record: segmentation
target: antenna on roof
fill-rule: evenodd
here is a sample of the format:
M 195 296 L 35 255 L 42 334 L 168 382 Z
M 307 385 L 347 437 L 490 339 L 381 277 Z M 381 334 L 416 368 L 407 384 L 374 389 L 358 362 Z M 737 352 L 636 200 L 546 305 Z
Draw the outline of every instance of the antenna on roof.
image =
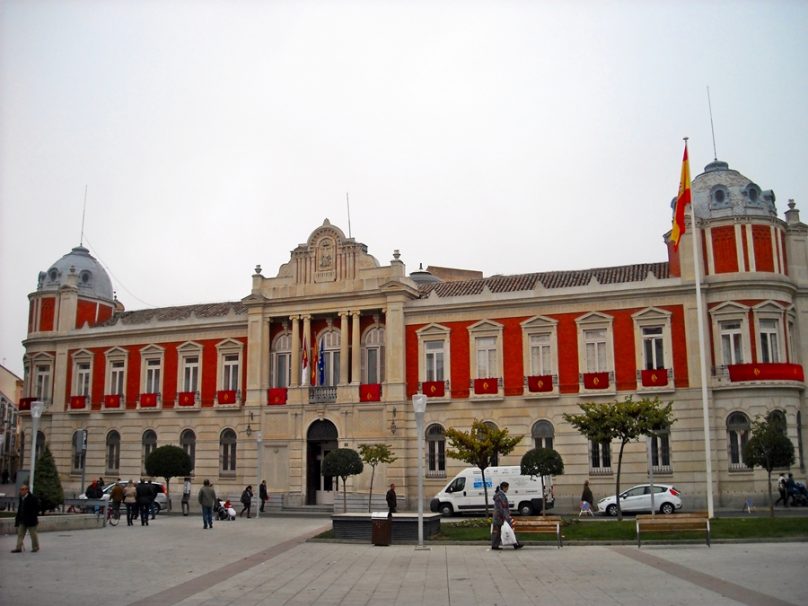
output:
M 350 208 L 349 195 L 348 191 L 347 193 L 346 191 L 346 198 L 347 212 L 348 222 L 349 238 L 352 238 L 351 229 Z
M 87 192 L 88 187 L 86 183 L 85 187 L 84 202 L 83 206 L 82 219 L 81 227 L 80 244 L 83 248 L 84 231 L 85 219 L 86 210 Z
M 717 155 L 715 138 L 715 134 L 713 120 L 713 116 L 711 106 L 710 93 L 710 89 L 707 85 L 707 90 L 708 104 L 710 119 L 712 136 L 712 140 L 714 152 L 714 160 L 717 161 Z

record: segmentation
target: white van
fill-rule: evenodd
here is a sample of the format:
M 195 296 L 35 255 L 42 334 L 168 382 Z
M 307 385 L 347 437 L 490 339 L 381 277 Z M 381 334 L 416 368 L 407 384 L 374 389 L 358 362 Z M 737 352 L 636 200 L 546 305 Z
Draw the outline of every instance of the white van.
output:
M 511 510 L 517 511 L 524 516 L 541 513 L 541 505 L 538 500 L 542 498 L 540 479 L 521 474 L 521 466 L 500 466 L 485 469 L 485 482 L 487 486 L 489 511 L 492 507 L 495 488 L 504 481 L 509 482 L 508 499 Z M 431 512 L 439 512 L 445 516 L 450 516 L 458 512 L 485 512 L 485 493 L 483 488 L 482 473 L 480 468 L 472 467 L 462 470 L 430 502 Z M 544 476 L 544 482 L 546 509 L 551 509 L 553 505 L 552 476 Z

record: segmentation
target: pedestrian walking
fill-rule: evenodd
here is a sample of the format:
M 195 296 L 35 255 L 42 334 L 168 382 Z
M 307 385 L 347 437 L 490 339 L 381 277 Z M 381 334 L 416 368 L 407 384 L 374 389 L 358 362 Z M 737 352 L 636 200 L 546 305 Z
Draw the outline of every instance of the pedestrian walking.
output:
M 265 504 L 267 500 L 268 502 L 269 496 L 268 491 L 266 483 L 266 480 L 262 480 L 262 481 L 259 487 L 259 497 L 261 502 L 259 512 L 263 513 L 265 509 Z
M 157 508 L 155 504 L 156 499 L 159 489 L 157 484 L 151 481 L 151 478 L 147 484 L 149 488 L 149 497 L 148 514 L 149 512 L 152 520 L 154 520 L 156 516 Z
M 133 526 L 133 520 L 136 516 L 138 511 L 137 500 L 137 491 L 134 483 L 131 478 L 124 489 L 124 504 L 126 505 L 127 513 L 127 526 Z
M 118 516 L 120 515 L 120 507 L 125 495 L 124 490 L 120 483 L 120 479 L 118 479 L 113 487 L 110 492 L 110 500 L 112 503 L 114 513 Z
M 181 505 L 182 511 L 183 516 L 189 516 L 189 505 L 192 486 L 190 477 L 185 477 L 184 479 Z
M 386 494 L 386 500 L 388 508 L 388 518 L 392 518 L 393 514 L 396 513 L 397 503 L 397 496 L 395 490 L 395 484 L 391 483 L 389 489 Z
M 203 526 L 204 529 L 212 528 L 213 524 L 213 510 L 214 506 L 217 502 L 217 499 L 215 491 L 209 480 L 205 478 L 203 485 L 198 494 L 198 500 L 202 508 Z
M 495 494 L 493 499 L 494 503 L 494 508 L 492 532 L 492 541 L 491 550 L 501 550 L 501 534 L 503 524 L 507 522 L 512 528 L 513 524 L 507 497 L 507 493 L 509 486 L 509 482 L 502 482 Z M 517 541 L 514 545 L 514 549 L 519 549 L 524 546 Z
M 39 501 L 34 495 L 29 492 L 29 485 L 23 484 L 20 488 L 17 512 L 15 518 L 15 525 L 17 528 L 17 541 L 16 548 L 12 550 L 12 553 L 19 553 L 23 551 L 24 545 L 23 545 L 26 532 L 30 533 L 31 541 L 31 551 L 35 552 L 39 551 L 39 545 L 37 529 L 38 519 Z
M 152 493 L 151 486 L 145 482 L 145 481 L 142 477 L 136 487 L 137 502 L 140 516 L 141 526 L 149 526 L 149 510 L 151 502 L 151 497 Z
M 786 477 L 784 473 L 781 473 L 777 481 L 777 487 L 779 498 L 774 502 L 775 507 L 778 503 L 782 502 L 785 507 L 789 504 L 787 503 L 788 497 L 786 487 Z
M 246 511 L 247 515 L 247 519 L 251 517 L 250 514 L 251 502 L 253 494 L 251 485 L 248 485 L 243 491 L 240 499 L 243 506 L 243 508 L 239 514 L 240 518 Z

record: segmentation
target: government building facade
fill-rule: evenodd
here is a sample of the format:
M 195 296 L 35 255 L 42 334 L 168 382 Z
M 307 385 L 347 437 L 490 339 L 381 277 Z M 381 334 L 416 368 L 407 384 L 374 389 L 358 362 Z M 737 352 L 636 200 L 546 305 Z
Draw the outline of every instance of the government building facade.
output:
M 756 417 L 780 416 L 796 449 L 795 477 L 804 477 L 805 361 L 808 357 L 808 230 L 792 200 L 780 219 L 773 195 L 724 163 L 714 160 L 692 182 L 697 231 L 690 222 L 677 250 L 665 236 L 659 250 L 667 260 L 626 266 L 488 277 L 473 271 L 433 267 L 408 273 L 397 250 L 385 265 L 326 219 L 271 277 L 256 267 L 247 296 L 227 302 L 127 311 L 114 295 L 108 274 L 83 246 L 76 247 L 41 274 L 31 295 L 20 414 L 22 418 L 21 467 L 30 466 L 30 402 L 41 399 L 47 406 L 38 426 L 37 448 L 49 444 L 68 495 L 81 490 L 82 479 L 143 477 L 145 457 L 159 445 L 177 444 L 192 456 L 195 484 L 211 478 L 218 492 L 236 497 L 246 485 L 266 478 L 272 498 L 284 506 L 329 505 L 338 490 L 367 495 L 371 468 L 340 486 L 320 472 L 322 457 L 333 448 L 380 442 L 391 445 L 397 461 L 375 469 L 374 493 L 393 481 L 409 508 L 417 507 L 417 433 L 411 398 L 417 392 L 429 397 L 424 425 L 426 500 L 467 464 L 447 457 L 446 428 L 468 429 L 475 417 L 524 437 L 513 453 L 500 457 L 499 465 L 519 464 L 522 454 L 536 446 L 551 446 L 563 456 L 565 473 L 555 479 L 556 504 L 575 508 L 583 481 L 589 478 L 596 498 L 613 494 L 618 445 L 591 443 L 563 420 L 563 413 L 579 413 L 579 403 L 655 397 L 672 402 L 676 421 L 665 431 L 626 447 L 621 485 L 646 482 L 650 463 L 656 482 L 676 484 L 689 510 L 706 507 L 706 462 L 695 272 L 699 262 L 705 326 L 706 380 L 713 487 L 716 506 L 741 508 L 747 497 L 762 503 L 767 490 L 766 473 L 745 467 L 740 453 Z

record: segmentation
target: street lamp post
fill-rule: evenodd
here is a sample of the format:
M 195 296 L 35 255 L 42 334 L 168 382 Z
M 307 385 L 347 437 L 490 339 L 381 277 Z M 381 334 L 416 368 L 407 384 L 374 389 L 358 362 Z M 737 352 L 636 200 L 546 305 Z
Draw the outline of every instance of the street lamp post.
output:
M 418 502 L 418 545 L 416 549 L 422 550 L 426 549 L 423 543 L 423 480 L 424 474 L 423 470 L 424 430 L 423 425 L 427 402 L 427 397 L 423 394 L 415 394 L 411 397 L 416 419 L 417 443 Z
M 256 434 L 257 456 L 256 463 L 256 489 L 258 492 L 258 501 L 261 501 L 261 491 L 262 471 L 263 441 L 262 432 L 258 431 Z M 261 505 L 256 505 L 256 518 L 260 518 Z
M 44 409 L 44 401 L 32 401 L 30 410 L 32 422 L 31 458 L 31 468 L 29 480 L 29 492 L 34 495 L 34 482 L 36 447 L 39 420 Z

